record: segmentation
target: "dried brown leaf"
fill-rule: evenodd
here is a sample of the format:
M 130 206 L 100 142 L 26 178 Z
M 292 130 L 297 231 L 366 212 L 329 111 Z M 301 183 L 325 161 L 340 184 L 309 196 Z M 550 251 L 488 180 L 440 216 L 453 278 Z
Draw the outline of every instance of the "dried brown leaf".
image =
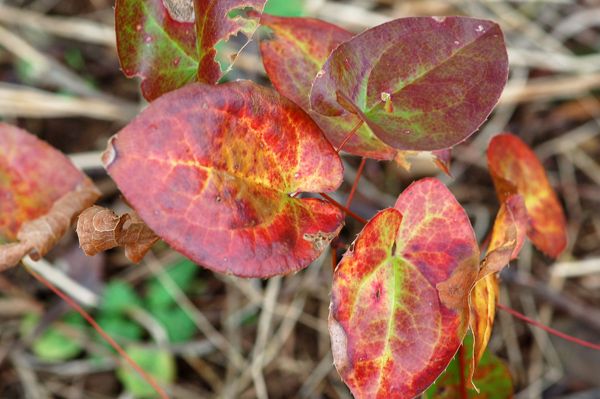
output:
M 87 255 L 93 256 L 100 252 L 119 246 L 124 246 L 127 258 L 135 263 L 139 263 L 148 251 L 159 238 L 144 222 L 135 211 L 118 216 L 111 210 L 97 206 L 92 206 L 84 211 L 79 217 L 77 228 L 80 244 Z
M 100 193 L 90 180 L 86 179 L 73 191 L 67 193 L 55 201 L 48 213 L 38 218 L 24 222 L 19 229 L 17 236 L 19 242 L 0 246 L 0 270 L 15 266 L 23 256 L 29 254 L 33 260 L 38 260 L 47 254 L 59 241 L 73 223 L 76 217 L 86 208 L 93 204 L 99 198 Z

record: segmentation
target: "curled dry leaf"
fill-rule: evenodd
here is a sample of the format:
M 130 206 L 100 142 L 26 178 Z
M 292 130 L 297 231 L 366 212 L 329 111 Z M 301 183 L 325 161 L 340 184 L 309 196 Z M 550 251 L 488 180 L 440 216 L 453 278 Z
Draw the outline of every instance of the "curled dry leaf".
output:
M 524 241 L 528 218 L 524 200 L 522 195 L 517 194 L 506 197 L 499 211 L 495 221 L 489 248 L 485 258 L 481 262 L 479 274 L 471 294 L 471 312 L 470 327 L 473 332 L 474 344 L 472 361 L 469 368 L 467 382 L 470 388 L 475 388 L 473 384 L 473 374 L 484 352 L 489 340 L 495 316 L 496 305 L 498 300 L 498 290 L 496 274 L 506 266 L 510 260 L 515 259 Z
M 48 213 L 38 218 L 23 223 L 17 235 L 19 242 L 0 247 L 0 270 L 14 266 L 19 262 L 21 258 L 29 253 L 33 260 L 38 260 L 51 250 L 62 237 L 73 223 L 76 217 L 86 208 L 93 204 L 100 196 L 98 189 L 90 182 L 86 180 L 81 187 L 64 195 L 55 202 Z
M 100 194 L 89 178 L 74 166 L 67 157 L 46 143 L 25 131 L 16 127 L 0 123 L 0 242 L 21 241 L 17 243 L 0 246 L 0 270 L 16 265 L 24 255 L 32 251 L 32 257 L 37 258 L 45 255 L 58 241 L 70 226 L 75 217 L 84 209 L 93 204 Z
M 118 216 L 111 210 L 97 206 L 92 206 L 84 211 L 79 217 L 77 227 L 77 232 L 81 246 L 87 255 L 93 256 L 100 252 L 119 246 L 124 246 L 127 258 L 135 263 L 139 263 L 148 251 L 159 238 L 143 221 L 135 211 Z

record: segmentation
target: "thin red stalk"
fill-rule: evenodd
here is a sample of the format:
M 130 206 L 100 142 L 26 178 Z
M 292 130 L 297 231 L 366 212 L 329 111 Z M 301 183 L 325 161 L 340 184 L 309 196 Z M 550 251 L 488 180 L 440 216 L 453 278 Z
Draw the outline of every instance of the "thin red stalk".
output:
M 367 224 L 367 221 L 337 202 L 327 195 L 323 193 L 319 193 L 320 195 L 345 212 L 357 220 L 364 224 Z
M 59 290 L 34 271 L 28 268 L 27 267 L 28 272 L 39 281 L 51 290 L 62 299 L 66 301 L 70 305 L 87 320 L 98 333 L 132 366 L 156 391 L 162 399 L 170 399 L 166 394 L 150 376 L 138 365 L 135 362 L 113 339 L 96 323 L 94 319 L 77 304 L 73 301 L 65 294 Z
M 459 366 L 459 375 L 460 381 L 461 399 L 468 399 L 467 389 L 465 377 L 466 358 L 465 360 L 466 355 L 465 350 L 463 345 L 461 345 L 458 352 Z
M 362 119 L 358 124 L 344 139 L 340 145 L 337 150 L 338 155 L 342 148 L 345 144 L 356 132 L 363 124 L 364 122 Z
M 516 317 L 540 328 L 552 334 L 567 340 L 593 349 L 600 350 L 600 345 L 596 345 L 570 336 L 553 329 L 542 324 L 503 305 L 497 304 L 498 308 L 503 310 L 511 314 Z
M 349 208 L 356 190 L 357 184 L 362 173 L 366 160 L 367 159 L 363 157 L 360 165 L 354 182 L 347 202 L 346 207 Z
M 333 247 L 331 248 L 332 264 L 332 270 L 334 273 L 336 268 L 337 262 L 337 247 Z

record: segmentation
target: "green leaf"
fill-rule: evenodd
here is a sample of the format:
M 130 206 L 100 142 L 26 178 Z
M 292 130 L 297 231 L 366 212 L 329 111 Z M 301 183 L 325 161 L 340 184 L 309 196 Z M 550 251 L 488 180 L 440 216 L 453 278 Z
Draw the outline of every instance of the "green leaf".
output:
M 103 311 L 111 313 L 123 313 L 133 307 L 141 306 L 141 301 L 133 288 L 126 282 L 122 280 L 116 279 L 106 285 L 102 295 L 102 300 L 100 307 Z
M 168 351 L 164 350 L 145 348 L 134 346 L 126 347 L 126 353 L 153 379 L 159 384 L 170 384 L 174 382 L 176 377 L 176 366 L 174 357 Z M 116 374 L 126 390 L 130 392 L 135 398 L 152 398 L 158 395 L 152 386 L 148 384 L 138 372 L 132 369 L 130 365 L 122 361 L 122 364 L 116 369 Z
M 172 306 L 167 308 L 155 308 L 151 310 L 151 313 L 161 322 L 168 333 L 170 342 L 175 343 L 184 342 L 190 339 L 195 333 L 197 328 L 195 324 L 185 311 L 178 306 Z
M 467 398 L 480 399 L 505 399 L 513 397 L 513 385 L 511 376 L 509 370 L 500 359 L 487 350 L 485 351 L 479 365 L 476 369 L 473 378 L 474 384 L 479 388 L 480 392 L 470 389 L 467 390 Z M 446 370 L 430 388 L 426 391 L 426 399 L 453 399 L 461 397 L 461 389 L 458 353 L 453 359 Z M 473 342 L 472 337 L 469 333 L 465 338 L 463 345 L 465 352 L 465 358 L 463 374 L 464 379 L 468 374 L 468 367 L 472 354 Z
M 194 281 L 193 278 L 199 268 L 199 266 L 193 262 L 183 257 L 171 267 L 166 270 L 166 272 L 175 283 L 179 286 L 182 291 L 188 292 Z M 166 288 L 155 277 L 148 281 L 147 289 L 145 297 L 147 306 L 151 309 L 168 307 L 174 303 L 174 299 Z
M 269 0 L 266 4 L 264 9 L 264 13 L 278 16 L 289 17 L 299 17 L 304 15 L 305 0 Z
M 64 361 L 78 356 L 83 350 L 81 339 L 75 339 L 61 331 L 61 328 L 54 324 L 47 326 L 31 345 L 32 352 L 40 359 L 50 361 Z M 41 320 L 40 316 L 34 314 L 30 314 L 23 318 L 21 326 L 21 334 L 26 335 L 30 333 L 34 330 Z M 70 324 L 74 329 L 78 328 L 74 324 L 68 323 L 64 324 Z
M 110 337 L 115 339 L 122 338 L 130 340 L 140 340 L 144 333 L 144 329 L 137 323 L 120 315 L 116 315 L 102 315 L 98 317 L 96 321 L 100 326 Z M 98 335 L 99 341 L 103 343 L 108 344 L 105 340 Z

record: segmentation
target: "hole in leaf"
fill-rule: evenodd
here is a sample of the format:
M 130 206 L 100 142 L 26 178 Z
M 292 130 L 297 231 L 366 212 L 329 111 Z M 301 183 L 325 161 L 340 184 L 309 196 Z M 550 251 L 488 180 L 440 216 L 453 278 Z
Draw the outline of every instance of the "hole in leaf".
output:
M 396 243 L 394 243 L 391 249 L 391 254 L 394 258 L 396 254 Z
M 163 3 L 168 12 L 170 17 L 174 20 L 178 22 L 187 23 L 193 23 L 195 19 L 193 4 L 193 0 L 163 0 Z

